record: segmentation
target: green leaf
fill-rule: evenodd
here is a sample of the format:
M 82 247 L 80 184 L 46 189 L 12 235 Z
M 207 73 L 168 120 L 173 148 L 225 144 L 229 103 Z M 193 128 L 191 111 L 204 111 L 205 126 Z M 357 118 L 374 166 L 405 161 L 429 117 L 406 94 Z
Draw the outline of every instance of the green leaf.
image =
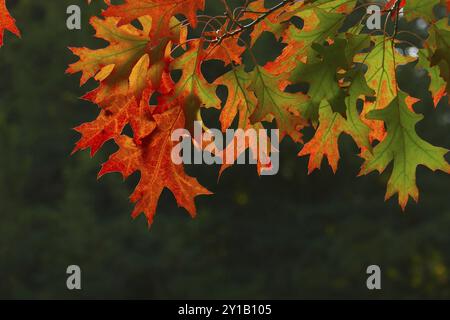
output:
M 429 90 L 433 99 L 434 105 L 436 108 L 440 101 L 443 96 L 447 95 L 448 89 L 448 84 L 441 76 L 441 71 L 439 66 L 431 66 L 430 58 L 432 53 L 429 48 L 419 50 L 419 58 L 417 66 L 421 68 L 427 72 L 430 78 Z
M 372 111 L 367 118 L 384 121 L 387 127 L 387 135 L 385 139 L 374 148 L 373 155 L 366 154 L 367 157 L 360 174 L 367 174 L 376 170 L 382 173 L 391 162 L 393 162 L 393 169 L 387 187 L 386 200 L 398 192 L 400 206 L 404 209 L 406 206 L 410 196 L 417 202 L 420 194 L 416 182 L 416 170 L 419 165 L 423 165 L 434 171 L 440 170 L 450 174 L 450 166 L 444 158 L 448 151 L 444 148 L 436 147 L 425 141 L 417 135 L 415 128 L 416 124 L 423 119 L 422 115 L 417 114 L 412 111 L 412 99 L 400 91 L 398 95 L 385 109 Z
M 362 63 L 367 66 L 367 71 L 365 74 L 368 86 L 375 91 L 376 100 L 374 102 L 366 101 L 364 105 L 363 116 L 373 110 L 382 109 L 388 106 L 391 101 L 397 96 L 397 85 L 396 70 L 399 65 L 414 61 L 414 58 L 401 55 L 399 51 L 395 48 L 395 42 L 391 39 L 387 39 L 383 36 L 372 36 L 373 44 L 372 49 L 367 53 L 361 53 L 355 56 L 355 62 Z M 370 137 L 371 141 L 376 140 L 380 141 L 384 138 L 385 132 L 381 122 L 375 121 L 367 121 L 371 130 Z
M 441 77 L 447 82 L 446 90 L 449 91 L 450 73 L 450 30 L 447 19 L 442 19 L 435 24 L 431 25 L 430 29 L 430 36 L 428 42 L 429 48 L 434 51 L 430 58 L 431 66 L 438 66 L 439 68 Z
M 405 15 L 406 19 L 410 20 L 418 18 L 422 18 L 429 22 L 436 20 L 433 11 L 434 7 L 442 1 L 438 0 L 407 0 L 404 10 Z
M 370 44 L 368 35 L 360 35 L 362 36 L 348 37 L 348 39 L 336 38 L 332 44 L 324 46 L 316 43 L 312 43 L 312 50 L 308 56 L 308 62 L 305 64 L 301 62 L 291 74 L 290 81 L 294 83 L 307 82 L 309 86 L 308 94 L 311 99 L 310 113 L 313 120 L 317 119 L 319 106 L 323 100 L 327 100 L 330 104 L 334 112 L 339 112 L 341 115 L 346 116 L 345 94 L 341 89 L 338 79 L 343 76 L 338 75 L 338 71 L 347 70 L 352 66 L 355 54 Z
M 347 109 L 346 113 L 347 123 L 347 131 L 353 138 L 357 144 L 362 150 L 363 153 L 367 150 L 371 151 L 372 147 L 369 140 L 370 128 L 362 120 L 357 108 L 358 100 L 362 97 L 374 95 L 374 91 L 369 87 L 362 72 L 358 71 L 352 77 L 352 82 L 349 88 L 349 94 L 346 100 Z
M 251 73 L 252 82 L 248 89 L 253 91 L 258 100 L 256 109 L 250 118 L 252 123 L 270 120 L 271 116 L 275 118 L 280 134 L 280 140 L 287 134 L 296 142 L 301 141 L 301 133 L 298 131 L 306 125 L 305 121 L 300 116 L 300 106 L 308 100 L 307 96 L 300 93 L 288 93 L 283 91 L 280 87 L 280 77 L 272 75 L 265 69 L 257 65 Z

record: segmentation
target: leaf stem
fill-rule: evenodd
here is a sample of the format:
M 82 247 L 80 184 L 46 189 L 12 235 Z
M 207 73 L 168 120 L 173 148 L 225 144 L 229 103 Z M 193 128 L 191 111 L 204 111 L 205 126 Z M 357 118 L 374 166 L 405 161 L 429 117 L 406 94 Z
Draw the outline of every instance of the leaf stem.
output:
M 221 43 L 227 38 L 233 37 L 251 28 L 259 23 L 265 19 L 270 15 L 276 11 L 288 5 L 293 3 L 297 0 L 283 0 L 283 1 L 273 7 L 269 9 L 254 20 L 246 25 L 239 25 L 236 29 L 227 32 L 213 41 L 219 44 Z

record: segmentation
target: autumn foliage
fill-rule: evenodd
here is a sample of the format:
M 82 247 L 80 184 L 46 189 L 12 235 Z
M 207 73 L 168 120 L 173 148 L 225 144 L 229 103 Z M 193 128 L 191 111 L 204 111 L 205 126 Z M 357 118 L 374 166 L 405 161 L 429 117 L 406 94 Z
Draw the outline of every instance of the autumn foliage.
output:
M 99 176 L 118 171 L 126 178 L 137 171 L 141 175 L 140 181 L 130 200 L 136 203 L 133 216 L 145 213 L 149 223 L 153 221 L 159 197 L 166 187 L 172 192 L 178 204 L 194 216 L 196 212 L 194 201 L 195 196 L 210 194 L 196 179 L 187 175 L 182 165 L 173 165 L 170 155 L 174 143 L 170 139 L 173 129 L 191 128 L 193 120 L 201 120 L 202 108 L 221 109 L 220 120 L 222 130 L 235 126 L 242 128 L 262 128 L 272 121 L 280 131 L 281 139 L 288 137 L 298 144 L 301 156 L 309 157 L 309 173 L 319 168 L 325 157 L 333 171 L 337 170 L 340 156 L 338 141 L 342 134 L 350 135 L 360 149 L 360 155 L 364 160 L 361 176 L 376 170 L 382 174 L 392 163 L 392 170 L 387 187 L 386 199 L 397 194 L 401 207 L 405 208 L 410 197 L 417 201 L 420 193 L 416 184 L 416 170 L 419 165 L 449 173 L 450 166 L 445 159 L 446 149 L 434 146 L 421 138 L 414 129 L 423 116 L 414 112 L 414 105 L 418 100 L 399 89 L 396 73 L 399 66 L 415 62 L 417 68 L 425 69 L 431 79 L 429 90 L 436 106 L 441 99 L 448 99 L 450 29 L 447 17 L 438 18 L 433 10 L 438 6 L 449 6 L 449 0 L 392 0 L 384 3 L 383 17 L 386 22 L 383 30 L 369 30 L 365 27 L 367 3 L 355 0 L 311 0 L 307 1 L 281 0 L 270 8 L 263 0 L 243 1 L 240 7 L 232 7 L 224 0 L 125 0 L 122 4 L 114 5 L 105 0 L 107 7 L 100 17 L 92 17 L 91 22 L 97 37 L 110 43 L 102 49 L 70 48 L 80 59 L 68 67 L 67 73 L 81 73 L 81 86 L 93 77 L 99 87 L 83 96 L 101 109 L 98 118 L 75 129 L 82 135 L 74 151 L 90 149 L 92 156 L 109 140 L 113 139 L 119 148 L 102 167 Z M 428 23 L 428 37 L 422 40 L 417 55 L 407 55 L 400 48 L 405 45 L 398 24 L 401 19 L 412 21 L 420 18 Z M 265 65 L 258 65 L 253 46 L 264 32 L 271 33 L 286 46 L 278 57 Z M 227 72 L 211 82 L 206 80 L 201 66 L 207 60 L 220 60 L 228 67 Z M 205 15 L 205 2 L 223 6 L 223 15 L 212 17 Z M 309 125 L 315 129 L 314 138 L 304 142 L 302 131 Z M 227 97 L 224 102 L 216 95 L 219 85 L 227 88 Z M 297 84 L 306 84 L 308 89 L 303 91 L 293 90 Z M 128 124 L 132 129 L 132 135 L 125 134 L 124 129 Z M 248 65 L 243 64 L 244 53 L 250 57 Z M 174 77 L 174 71 L 181 72 L 181 77 Z M 148 102 L 157 97 L 153 106 Z

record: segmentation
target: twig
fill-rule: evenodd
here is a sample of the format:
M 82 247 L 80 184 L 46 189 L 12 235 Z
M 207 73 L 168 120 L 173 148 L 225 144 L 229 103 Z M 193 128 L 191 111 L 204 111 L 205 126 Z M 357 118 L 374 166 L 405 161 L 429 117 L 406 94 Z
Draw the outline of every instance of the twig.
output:
M 283 0 L 283 1 L 271 8 L 267 11 L 248 24 L 246 25 L 242 25 L 232 31 L 227 32 L 213 41 L 219 44 L 221 43 L 227 38 L 233 37 L 242 32 L 251 28 L 259 23 L 276 11 L 288 5 L 293 3 L 297 0 Z

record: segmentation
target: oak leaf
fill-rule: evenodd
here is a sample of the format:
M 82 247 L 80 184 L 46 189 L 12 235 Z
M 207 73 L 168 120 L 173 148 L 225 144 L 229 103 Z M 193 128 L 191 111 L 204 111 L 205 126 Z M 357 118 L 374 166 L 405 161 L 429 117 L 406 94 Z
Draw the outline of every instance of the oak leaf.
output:
M 412 105 L 416 100 L 409 97 L 402 92 L 400 92 L 387 107 L 381 110 L 375 110 L 369 113 L 368 118 L 384 121 L 387 127 L 387 134 L 386 138 L 374 148 L 372 155 L 368 156 L 361 170 L 361 174 L 366 174 L 375 170 L 383 172 L 390 163 L 393 162 L 393 170 L 389 180 L 386 195 L 386 200 L 398 192 L 400 207 L 405 208 L 409 198 L 412 197 L 417 203 L 419 196 L 419 192 L 416 183 L 416 174 L 417 166 L 423 165 L 434 171 L 440 170 L 450 174 L 450 166 L 444 158 L 448 151 L 443 148 L 436 147 L 425 141 L 417 135 L 415 128 L 416 124 L 423 119 L 423 116 L 415 113 L 412 108 Z
M 196 214 L 194 198 L 200 195 L 208 195 L 212 193 L 199 184 L 196 179 L 189 176 L 184 172 L 183 165 L 177 165 L 172 162 L 171 155 L 174 144 L 171 139 L 173 130 L 183 128 L 185 123 L 183 110 L 179 107 L 170 109 L 163 113 L 154 116 L 158 128 L 139 146 L 130 137 L 123 135 L 115 139 L 119 147 L 119 151 L 111 156 L 109 160 L 102 166 L 99 177 L 112 172 L 120 172 L 125 179 L 138 170 L 141 174 L 140 182 L 131 196 L 131 201 L 137 204 L 131 216 L 136 217 L 142 212 L 146 215 L 149 225 L 152 224 L 158 201 L 163 190 L 167 188 L 172 192 L 179 206 L 185 208 L 193 218 Z

